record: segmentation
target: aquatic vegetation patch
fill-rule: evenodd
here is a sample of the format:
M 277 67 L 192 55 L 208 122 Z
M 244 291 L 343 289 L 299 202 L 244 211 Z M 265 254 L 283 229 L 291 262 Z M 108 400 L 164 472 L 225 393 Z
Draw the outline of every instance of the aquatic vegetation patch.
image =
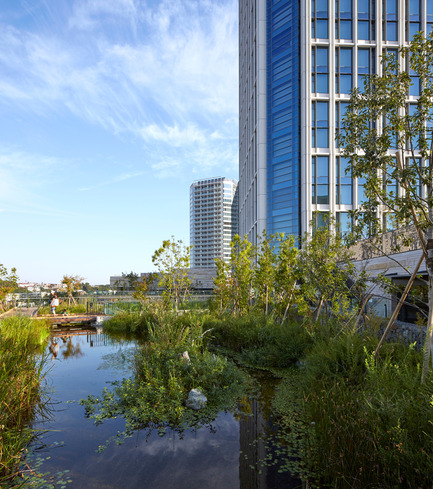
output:
M 180 348 L 161 348 L 150 342 L 138 349 L 133 363 L 134 375 L 119 382 L 114 382 L 111 389 L 105 388 L 99 396 L 91 395 L 79 402 L 85 407 L 86 415 L 94 420 L 97 425 L 107 419 L 121 417 L 125 419 L 125 430 L 109 440 L 120 444 L 137 429 L 157 430 L 162 435 L 169 429 L 181 435 L 184 430 L 201 427 L 209 424 L 216 418 L 219 412 L 235 409 L 237 400 L 248 387 L 246 375 L 229 360 L 206 351 L 201 351 L 197 348 L 189 351 L 190 362 L 182 357 Z M 207 397 L 207 404 L 201 411 L 195 411 L 187 408 L 185 404 L 189 391 L 194 388 L 198 389 Z M 99 450 L 103 450 L 108 444 L 100 445 Z
M 424 384 L 420 383 L 422 355 L 412 347 L 407 348 L 399 344 L 386 344 L 380 358 L 375 358 L 367 346 L 371 340 L 342 335 L 316 345 L 307 357 L 301 370 L 289 373 L 279 386 L 273 404 L 280 422 L 278 458 L 283 461 L 283 466 L 308 481 L 310 487 L 324 488 L 369 487 L 373 488 L 394 487 L 431 487 L 433 480 L 433 376 L 428 377 Z
M 49 327 L 42 321 L 37 321 L 21 316 L 0 320 L 0 485 L 9 483 L 20 475 L 20 464 L 26 447 L 36 434 L 27 425 L 34 415 L 36 409 L 42 409 L 40 385 L 45 373 L 46 359 L 43 354 L 46 340 L 49 334 Z

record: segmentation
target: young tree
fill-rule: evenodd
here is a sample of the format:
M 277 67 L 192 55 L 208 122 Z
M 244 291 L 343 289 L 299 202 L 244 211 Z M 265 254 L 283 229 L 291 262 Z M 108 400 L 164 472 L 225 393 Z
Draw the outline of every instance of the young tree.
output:
M 433 320 L 433 261 L 429 256 L 429 250 L 433 250 L 433 158 L 432 154 L 433 92 L 433 32 L 427 39 L 419 32 L 408 47 L 401 48 L 397 57 L 385 56 L 382 61 L 382 73 L 365 79 L 364 90 L 355 89 L 352 93 L 350 103 L 343 121 L 343 131 L 339 136 L 339 142 L 349 160 L 352 176 L 365 179 L 364 187 L 366 199 L 361 208 L 353 212 L 356 219 L 355 232 L 357 238 L 366 230 L 369 235 L 377 235 L 383 231 L 383 215 L 390 216 L 395 226 L 414 225 L 427 264 L 429 295 L 429 312 L 423 371 L 423 379 L 430 364 Z M 409 90 L 415 83 L 419 93 L 416 104 L 408 101 Z
M 174 302 L 175 310 L 178 310 L 179 305 L 183 305 L 190 292 L 191 285 L 191 281 L 188 276 L 188 271 L 190 263 L 190 253 L 191 247 L 185 246 L 181 240 L 175 241 L 173 235 L 171 240 L 164 240 L 162 246 L 156 251 L 152 257 L 152 261 L 157 268 L 160 275 L 159 286 L 163 287 L 163 297 L 164 303 L 167 308 L 171 307 L 172 302 Z
M 270 301 L 273 300 L 274 294 L 277 256 L 275 252 L 274 235 L 270 235 L 269 239 L 264 231 L 257 252 L 256 262 L 254 268 L 253 283 L 255 294 L 255 306 L 266 315 L 268 315 Z
M 253 279 L 254 273 L 253 269 L 254 265 L 255 249 L 252 243 L 248 240 L 246 236 L 242 239 L 239 235 L 235 235 L 231 243 L 230 269 L 232 288 L 233 311 L 234 315 L 245 315 L 249 310 L 253 289 Z
M 0 263 L 0 310 L 4 310 L 6 306 L 5 305 L 5 300 L 6 296 L 17 288 L 18 277 L 16 272 L 16 268 L 11 268 L 10 271 Z
M 139 300 L 144 306 L 148 306 L 148 290 L 153 281 L 156 279 L 156 274 L 151 273 L 146 275 L 140 280 L 136 280 L 134 287 L 134 291 L 132 295 L 135 299 Z
M 346 248 L 340 235 L 332 230 L 333 220 L 329 217 L 325 226 L 313 228 L 313 233 L 304 235 L 298 258 L 298 262 L 300 282 L 300 289 L 297 299 L 298 308 L 302 314 L 318 319 L 323 308 L 328 318 L 330 314 L 342 318 L 347 318 L 350 310 L 351 283 L 350 278 L 354 272 L 354 267 L 349 250 Z
M 277 312 L 282 322 L 284 322 L 291 307 L 296 302 L 297 294 L 297 286 L 299 279 L 299 272 L 298 261 L 299 251 L 295 244 L 295 240 L 293 236 L 286 236 L 282 234 L 277 235 L 278 245 L 278 253 L 276 261 L 275 282 L 275 292 L 274 301 Z
M 76 303 L 74 296 L 73 298 L 73 293 L 81 288 L 84 278 L 77 275 L 64 275 L 62 279 L 61 284 L 65 287 L 68 299 L 68 303 L 70 306 L 71 302 Z
M 232 304 L 232 289 L 233 283 L 230 271 L 230 266 L 223 260 L 219 258 L 215 260 L 216 264 L 216 276 L 214 280 L 214 285 L 213 289 L 215 297 L 217 302 L 220 315 L 223 315 Z

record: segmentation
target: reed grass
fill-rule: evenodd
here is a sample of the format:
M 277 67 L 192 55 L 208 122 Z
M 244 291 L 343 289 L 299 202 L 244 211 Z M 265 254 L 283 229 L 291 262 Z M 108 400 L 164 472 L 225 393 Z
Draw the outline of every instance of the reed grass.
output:
M 36 407 L 40 400 L 40 384 L 44 375 L 46 362 L 43 353 L 46 341 L 49 335 L 49 326 L 43 321 L 37 321 L 21 316 L 0 320 L 0 485 L 10 482 L 19 474 L 19 467 L 23 451 L 33 438 L 34 432 L 28 427 L 28 423 L 32 418 Z

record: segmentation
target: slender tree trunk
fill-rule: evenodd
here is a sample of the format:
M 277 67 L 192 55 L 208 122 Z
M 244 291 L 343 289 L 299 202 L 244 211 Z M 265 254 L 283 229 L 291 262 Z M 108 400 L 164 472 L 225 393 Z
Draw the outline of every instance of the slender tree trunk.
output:
M 320 315 L 322 307 L 324 301 L 323 296 L 320 301 L 319 305 L 317 309 L 316 318 L 315 316 L 315 321 L 318 321 L 318 319 Z
M 404 302 L 415 279 L 419 269 L 424 259 L 424 255 L 423 253 L 417 265 L 414 270 L 410 279 L 407 284 L 403 293 L 390 319 L 386 328 L 385 329 L 381 339 L 374 353 L 375 357 L 378 353 L 390 329 L 394 323 L 402 306 Z M 429 310 L 431 310 L 430 303 L 431 299 L 430 298 L 430 292 L 431 288 L 430 283 L 430 278 L 429 280 Z
M 363 302 L 362 303 L 360 310 L 354 325 L 354 329 L 356 330 L 360 320 L 361 316 L 364 317 L 364 311 L 368 302 L 373 296 L 373 294 L 367 294 Z
M 290 292 L 287 305 L 285 309 L 285 311 L 283 317 L 282 322 L 283 324 L 285 320 L 289 309 L 290 307 L 293 294 L 294 288 L 295 287 L 294 285 L 290 291 Z

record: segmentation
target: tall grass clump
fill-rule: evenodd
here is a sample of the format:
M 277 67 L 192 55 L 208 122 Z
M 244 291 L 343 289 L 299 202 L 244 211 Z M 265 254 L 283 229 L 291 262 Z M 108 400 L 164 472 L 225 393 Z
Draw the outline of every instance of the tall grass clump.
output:
M 410 347 L 399 344 L 385 344 L 379 358 L 375 358 L 372 353 L 378 341 L 363 335 L 342 334 L 327 341 L 322 341 L 315 345 L 305 359 L 305 369 L 297 374 L 296 383 L 288 384 L 278 393 L 276 402 L 283 422 L 286 446 L 294 445 L 301 458 L 288 462 L 305 478 L 310 479 L 310 487 L 355 488 L 433 487 L 433 375 L 421 384 L 421 353 Z
M 257 367 L 280 368 L 286 368 L 292 366 L 303 357 L 312 344 L 312 338 L 308 331 L 300 322 L 292 321 L 281 324 L 263 316 L 228 317 L 221 319 L 206 319 L 205 324 L 206 329 L 211 329 L 212 343 L 218 345 L 238 353 L 237 357 L 244 363 Z
M 34 410 L 40 399 L 40 383 L 44 374 L 45 359 L 43 353 L 46 340 L 49 335 L 49 326 L 43 321 L 36 321 L 26 317 L 19 316 L 0 320 L 0 485 L 14 479 L 19 473 L 19 467 L 23 451 L 34 436 L 33 431 L 26 427 L 32 417 Z

